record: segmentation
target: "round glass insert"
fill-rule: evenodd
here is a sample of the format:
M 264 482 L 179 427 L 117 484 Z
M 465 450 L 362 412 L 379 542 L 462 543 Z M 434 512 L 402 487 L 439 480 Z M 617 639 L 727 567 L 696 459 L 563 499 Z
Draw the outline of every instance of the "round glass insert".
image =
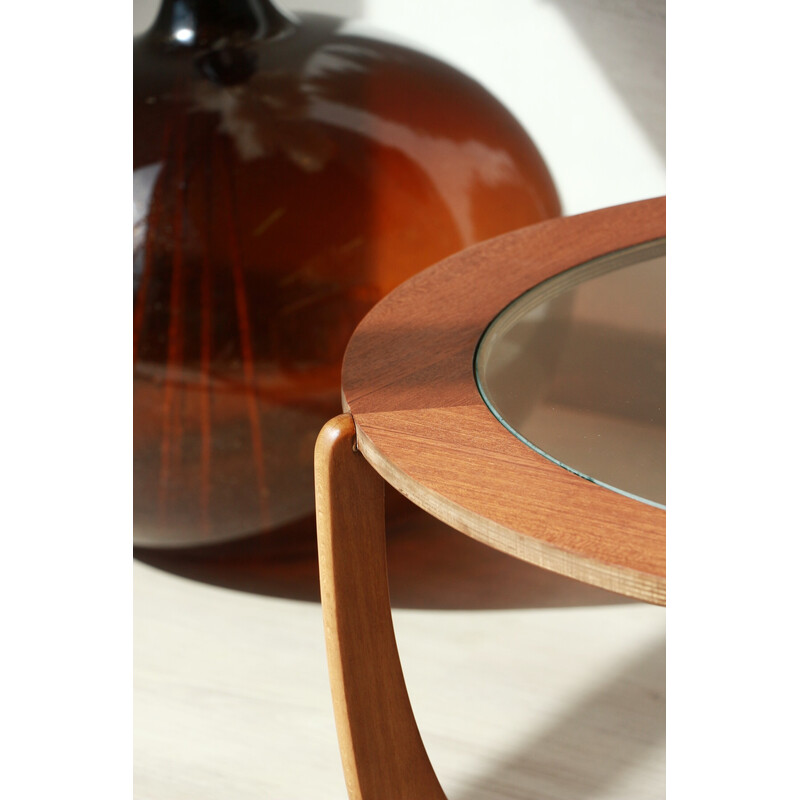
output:
M 652 505 L 666 507 L 665 470 L 665 239 L 661 239 L 621 250 L 579 265 L 539 284 L 506 307 L 485 330 L 475 353 L 475 371 L 478 388 L 489 409 L 510 432 L 541 454 L 565 468 L 592 481 Z

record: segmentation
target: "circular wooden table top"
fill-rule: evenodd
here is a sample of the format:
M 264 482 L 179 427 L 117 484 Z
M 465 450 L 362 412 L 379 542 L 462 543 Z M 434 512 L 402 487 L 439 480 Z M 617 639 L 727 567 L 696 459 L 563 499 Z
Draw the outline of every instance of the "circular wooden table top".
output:
M 474 355 L 480 336 L 498 312 L 526 291 L 560 272 L 610 252 L 665 237 L 665 197 L 540 223 L 470 248 L 434 266 L 401 285 L 371 310 L 353 334 L 344 359 L 342 389 L 344 406 L 354 417 L 359 451 L 386 481 L 430 514 L 469 536 L 531 563 L 603 588 L 655 604 L 665 605 L 665 510 L 605 488 L 564 469 L 541 455 L 506 430 L 480 397 L 474 375 Z

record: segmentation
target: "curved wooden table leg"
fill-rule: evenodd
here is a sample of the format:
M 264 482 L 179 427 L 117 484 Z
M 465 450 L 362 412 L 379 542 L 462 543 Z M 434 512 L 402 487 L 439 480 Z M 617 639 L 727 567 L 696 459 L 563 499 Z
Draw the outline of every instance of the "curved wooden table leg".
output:
M 409 700 L 398 654 L 391 616 L 386 557 L 383 480 L 356 449 L 356 435 L 352 417 L 346 413 L 328 422 L 318 437 L 315 452 L 315 475 L 321 592 L 327 653 L 337 731 L 348 792 L 351 800 L 446 800 L 443 792 L 425 751 Z

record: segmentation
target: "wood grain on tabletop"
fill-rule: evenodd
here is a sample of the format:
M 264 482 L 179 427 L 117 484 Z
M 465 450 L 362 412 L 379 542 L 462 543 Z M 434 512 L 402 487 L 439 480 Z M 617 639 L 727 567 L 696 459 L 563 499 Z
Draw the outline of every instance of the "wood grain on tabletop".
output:
M 343 366 L 343 398 L 356 423 L 359 450 L 389 483 L 430 513 L 459 530 L 505 552 L 576 579 L 652 603 L 665 604 L 665 512 L 582 479 L 542 457 L 506 431 L 480 398 L 473 374 L 473 353 L 482 332 L 500 310 L 533 286 L 566 269 L 607 253 L 665 236 L 666 198 L 658 198 L 538 224 L 475 246 L 419 274 L 379 303 L 362 321 L 349 344 Z

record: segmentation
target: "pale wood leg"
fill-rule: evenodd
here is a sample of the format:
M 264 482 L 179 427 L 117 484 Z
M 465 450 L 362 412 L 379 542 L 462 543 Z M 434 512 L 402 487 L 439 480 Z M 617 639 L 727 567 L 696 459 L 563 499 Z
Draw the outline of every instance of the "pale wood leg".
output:
M 351 800 L 444 800 L 444 795 L 425 751 L 410 704 L 397 651 L 390 608 L 386 557 L 383 480 L 356 449 L 355 429 L 352 417 L 347 413 L 328 422 L 318 437 L 315 454 L 315 476 L 321 593 L 329 671 L 338 737 L 348 792 Z

